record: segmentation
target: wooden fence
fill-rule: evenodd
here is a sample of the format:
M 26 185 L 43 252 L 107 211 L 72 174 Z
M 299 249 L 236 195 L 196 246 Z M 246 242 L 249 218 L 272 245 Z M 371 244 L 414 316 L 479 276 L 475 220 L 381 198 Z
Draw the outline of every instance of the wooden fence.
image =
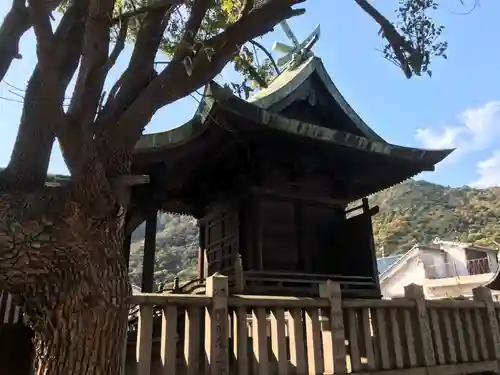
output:
M 15 323 L 22 322 L 22 308 L 14 304 L 12 300 L 12 296 L 8 293 L 0 290 L 0 325 L 7 323 Z
M 320 290 L 320 298 L 300 298 L 265 296 L 227 295 L 227 277 L 216 275 L 207 280 L 207 295 L 143 294 L 133 296 L 133 302 L 140 306 L 137 340 L 128 345 L 126 375 L 169 374 L 203 375 L 334 374 L 354 373 L 413 374 L 463 374 L 499 370 L 500 352 L 500 304 L 494 303 L 489 290 L 483 287 L 474 289 L 474 301 L 425 300 L 421 286 L 411 285 L 405 288 L 405 298 L 393 300 L 342 300 L 339 285 L 328 281 Z M 152 319 L 159 306 L 161 310 L 161 319 Z

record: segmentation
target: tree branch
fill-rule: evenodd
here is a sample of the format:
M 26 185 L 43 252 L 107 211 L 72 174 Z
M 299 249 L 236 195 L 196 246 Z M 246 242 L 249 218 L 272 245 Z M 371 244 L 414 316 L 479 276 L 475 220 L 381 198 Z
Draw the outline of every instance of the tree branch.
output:
M 22 56 L 19 53 L 19 43 L 21 38 L 24 34 L 31 26 L 29 14 L 22 0 L 13 0 L 11 9 L 10 10 L 5 17 L 0 28 L 0 82 L 4 78 L 13 60 Z
M 125 19 L 121 24 L 117 39 L 116 38 L 115 44 L 111 53 L 109 57 L 107 68 L 108 73 L 115 64 L 125 46 L 128 31 L 129 19 Z
M 248 75 L 258 84 L 260 88 L 267 88 L 268 86 L 267 82 L 265 80 L 259 73 L 251 63 L 244 59 L 241 59 L 241 63 L 243 67 L 247 72 Z
M 109 51 L 111 16 L 113 11 L 115 0 L 90 0 L 85 28 L 85 32 L 80 67 L 71 103 L 66 116 L 66 126 L 60 129 L 57 133 L 64 157 L 72 162 L 68 166 L 71 172 L 74 184 L 73 195 L 77 202 L 93 202 L 83 207 L 98 212 L 107 212 L 117 204 L 113 197 L 110 184 L 104 172 L 102 164 L 99 159 L 93 132 L 93 125 L 98 107 L 101 100 L 101 95 L 106 77 L 110 67 L 109 58 Z
M 130 154 L 114 154 L 111 159 L 107 156 L 109 152 L 108 143 L 110 139 L 105 136 L 107 132 L 122 115 L 126 109 L 130 106 L 157 75 L 154 69 L 154 62 L 174 6 L 167 6 L 163 8 L 157 7 L 147 13 L 137 36 L 133 52 L 128 67 L 111 89 L 104 107 L 96 120 L 96 137 L 100 142 L 99 146 L 100 154 L 104 160 L 106 172 L 109 178 L 125 173 L 130 163 Z M 120 162 L 113 162 L 119 160 Z
M 40 120 L 51 124 L 61 135 L 66 119 L 62 105 L 63 104 L 58 95 L 59 77 L 57 61 L 54 65 L 54 56 L 58 50 L 55 36 L 53 33 L 50 21 L 50 10 L 47 6 L 47 3 L 43 3 L 38 0 L 29 0 L 28 7 L 33 24 L 37 45 L 36 47 L 40 74 L 40 83 L 43 94 L 37 98 L 43 108 Z
M 115 64 L 125 46 L 127 36 L 128 32 L 129 19 L 125 19 L 121 24 L 119 32 L 112 51 L 109 57 L 107 65 L 103 74 L 107 74 Z M 104 90 L 101 94 L 100 100 L 97 109 L 98 111 L 97 118 L 101 109 L 104 100 L 106 92 L 105 94 Z M 110 97 L 114 97 L 118 88 L 116 82 L 115 84 L 110 92 Z
M 209 8 L 213 2 L 213 0 L 195 0 L 192 7 L 188 21 L 187 21 L 183 35 L 177 46 L 177 48 L 171 61 L 180 61 L 194 53 L 194 41 L 203 20 Z
M 360 7 L 362 9 L 381 27 L 383 34 L 389 43 L 406 77 L 411 79 L 412 73 L 408 59 L 405 57 L 403 52 L 407 52 L 411 55 L 416 53 L 415 49 L 411 45 L 403 36 L 399 34 L 394 25 L 366 0 L 354 0 Z
M 83 132 L 81 135 L 90 138 L 84 141 L 86 143 L 90 142 L 91 134 L 90 130 L 96 114 L 100 100 L 109 64 L 110 25 L 111 15 L 113 11 L 114 4 L 114 0 L 91 0 L 89 7 L 89 17 L 87 18 L 81 64 L 68 114 L 79 122 Z
M 157 110 L 187 95 L 215 77 L 233 57 L 239 47 L 247 41 L 271 31 L 275 25 L 285 19 L 304 13 L 304 9 L 295 9 L 291 7 L 306 0 L 268 0 L 259 7 L 254 9 L 247 15 L 228 27 L 225 31 L 207 40 L 194 57 L 192 75 L 187 74 L 183 62 L 171 62 L 126 110 L 118 121 L 114 121 L 107 129 L 103 137 L 103 149 L 107 150 L 108 160 L 106 166 L 117 164 L 124 155 L 130 154 L 139 138 L 144 128 Z
M 271 54 L 263 45 L 259 43 L 254 40 L 249 40 L 249 43 L 257 47 L 258 48 L 267 56 L 271 63 L 277 75 L 281 74 L 281 72 L 276 62 Z
M 44 91 L 42 87 L 40 67 L 37 65 L 29 81 L 24 99 L 23 111 L 19 128 L 9 164 L 6 169 L 2 171 L 1 176 L 7 182 L 30 190 L 35 188 L 44 186 L 49 162 L 55 135 L 55 130 L 51 121 L 47 120 L 44 114 L 46 109 L 43 101 Z M 64 14 L 55 33 L 57 44 L 61 46 L 54 61 L 57 65 L 59 74 L 58 89 L 58 101 L 63 102 L 66 89 L 78 66 L 85 27 L 86 13 L 89 0 L 85 0 L 73 3 Z
M 248 14 L 252 9 L 254 5 L 254 0 L 243 0 L 243 5 L 242 3 L 241 11 L 238 17 L 238 19 L 241 19 L 243 17 L 247 16 Z
M 167 6 L 163 8 L 156 7 L 146 14 L 137 36 L 133 52 L 128 67 L 111 89 L 103 109 L 99 115 L 97 121 L 97 132 L 103 131 L 105 126 L 104 124 L 122 113 L 125 108 L 136 99 L 142 89 L 148 85 L 151 81 L 154 70 L 154 61 L 169 19 L 174 6 Z
M 185 78 L 182 85 L 175 89 L 163 90 L 165 86 L 175 78 L 179 71 L 174 71 L 177 64 L 169 64 L 149 88 L 150 91 L 159 90 L 154 94 L 160 96 L 155 102 L 155 110 L 183 97 L 212 79 L 219 73 L 235 54 L 240 46 L 247 42 L 272 30 L 276 24 L 285 19 L 304 13 L 304 9 L 293 9 L 292 6 L 303 2 L 306 0 L 270 0 L 263 3 L 259 8 L 255 8 L 246 16 L 231 25 L 223 32 L 206 41 L 203 48 L 199 51 L 193 60 L 193 74 Z
M 4 78 L 13 60 L 23 58 L 19 52 L 19 47 L 20 39 L 24 34 L 32 25 L 29 13 L 24 0 L 13 0 L 11 8 L 5 17 L 0 28 L 0 82 Z M 53 10 L 59 5 L 60 1 L 50 1 L 50 9 Z
M 43 2 L 32 0 L 28 0 L 29 8 L 28 8 L 31 19 L 33 23 L 37 44 L 37 57 L 40 65 L 47 79 L 47 84 L 52 84 L 56 78 L 57 74 L 52 64 L 53 53 L 57 50 L 56 48 L 55 39 L 50 20 L 50 15 L 51 9 Z
M 123 21 L 123 20 L 132 18 L 148 13 L 157 9 L 166 7 L 175 6 L 182 4 L 185 0 L 156 0 L 151 4 L 131 11 L 125 12 L 121 14 L 117 17 L 113 18 L 112 24 L 115 25 Z

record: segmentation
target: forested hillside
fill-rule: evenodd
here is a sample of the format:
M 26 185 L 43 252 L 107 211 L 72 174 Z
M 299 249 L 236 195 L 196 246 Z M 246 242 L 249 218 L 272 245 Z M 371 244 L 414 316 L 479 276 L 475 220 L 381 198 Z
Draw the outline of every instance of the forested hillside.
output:
M 372 204 L 380 205 L 380 213 L 373 218 L 376 244 L 379 250 L 383 247 L 390 252 L 394 249 L 398 251 L 404 251 L 410 248 L 413 244 L 432 241 L 436 237 L 443 239 L 474 243 L 482 245 L 496 247 L 496 242 L 500 242 L 500 188 L 482 189 L 475 189 L 467 187 L 457 188 L 450 188 L 421 181 L 409 181 L 374 195 L 371 200 Z
M 421 181 L 408 181 L 370 197 L 371 205 L 380 205 L 380 213 L 374 217 L 374 231 L 377 248 L 379 252 L 383 249 L 385 255 L 395 252 L 407 251 L 414 243 L 431 241 L 436 237 L 443 239 L 470 242 L 493 247 L 497 246 L 495 242 L 500 243 L 500 188 L 483 189 L 461 188 L 450 188 Z M 185 278 L 193 276 L 197 257 L 198 235 L 196 221 L 192 218 L 174 215 L 163 214 L 159 216 L 158 229 L 156 277 L 159 282 L 171 281 L 175 275 Z M 139 284 L 141 269 L 144 226 L 140 226 L 133 236 L 134 242 L 131 255 L 131 277 L 133 282 Z

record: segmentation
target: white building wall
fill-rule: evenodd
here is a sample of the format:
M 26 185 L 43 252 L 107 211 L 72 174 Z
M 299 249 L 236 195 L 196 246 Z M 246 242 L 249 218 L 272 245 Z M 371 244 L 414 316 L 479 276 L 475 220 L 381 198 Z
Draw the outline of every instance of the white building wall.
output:
M 447 254 L 442 252 L 429 250 L 419 250 L 419 256 L 423 266 L 427 268 L 434 276 L 439 277 L 446 277 L 449 273 L 449 267 Z
M 474 282 L 463 284 L 450 284 L 437 287 L 428 287 L 424 288 L 425 292 L 426 298 L 431 299 L 441 299 L 446 298 L 463 296 L 472 298 L 472 289 L 480 286 L 487 282 L 491 278 L 491 274 L 486 274 L 487 277 L 479 282 Z
M 496 251 L 486 251 L 488 258 L 488 259 L 490 266 L 492 272 L 495 273 L 497 269 L 499 264 L 498 261 L 498 252 Z
M 447 253 L 447 260 L 450 265 L 454 268 L 452 274 L 458 276 L 468 276 L 467 261 L 466 254 L 464 246 L 456 243 L 442 241 L 440 244 L 442 249 Z
M 404 296 L 404 287 L 412 283 L 422 285 L 425 279 L 425 272 L 422 264 L 417 255 L 408 259 L 405 264 L 395 273 L 386 279 L 381 281 L 381 292 L 384 297 L 394 298 Z
M 389 298 L 404 297 L 404 287 L 412 283 L 423 286 L 427 298 L 442 298 L 464 296 L 471 297 L 473 288 L 487 283 L 491 279 L 499 264 L 496 251 L 484 249 L 489 261 L 492 273 L 487 274 L 468 276 L 466 250 L 467 244 L 463 244 L 444 241 L 439 241 L 441 251 L 436 251 L 425 249 L 420 249 L 401 264 L 397 266 L 393 273 L 381 281 L 381 290 L 383 297 Z M 427 279 L 424 265 L 433 269 L 436 279 Z

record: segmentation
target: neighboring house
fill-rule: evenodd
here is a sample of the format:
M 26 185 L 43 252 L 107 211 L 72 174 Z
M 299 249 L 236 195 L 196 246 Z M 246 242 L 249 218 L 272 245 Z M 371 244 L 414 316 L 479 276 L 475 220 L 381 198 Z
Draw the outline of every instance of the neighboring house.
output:
M 416 245 L 405 254 L 381 258 L 377 260 L 379 268 L 380 284 L 383 297 L 388 298 L 396 298 L 404 296 L 404 287 L 412 283 L 423 285 L 426 299 L 437 299 L 451 297 L 471 297 L 473 288 L 483 285 L 492 279 L 498 267 L 498 250 L 469 244 L 447 241 L 437 239 L 429 245 Z M 500 296 L 496 295 L 497 301 Z

